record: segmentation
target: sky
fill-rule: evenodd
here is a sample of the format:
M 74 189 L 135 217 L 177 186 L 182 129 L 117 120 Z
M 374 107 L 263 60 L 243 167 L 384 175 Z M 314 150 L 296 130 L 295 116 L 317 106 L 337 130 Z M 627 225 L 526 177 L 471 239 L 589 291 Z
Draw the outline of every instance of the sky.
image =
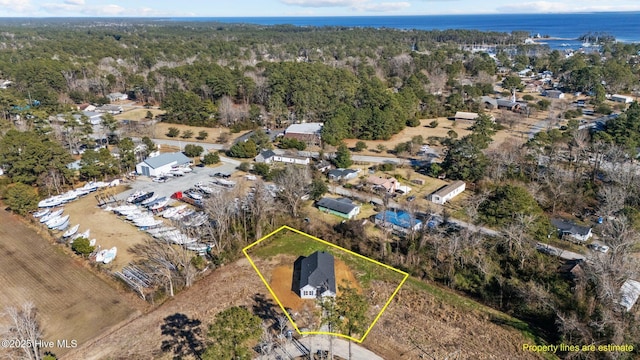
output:
M 360 16 L 393 15 L 489 14 L 506 13 L 557 13 L 580 12 L 626 11 L 640 11 L 640 0 L 566 0 L 544 1 L 514 0 L 330 0 L 187 0 L 58 0 L 0 0 L 0 17 L 184 17 L 234 17 L 277 16 Z

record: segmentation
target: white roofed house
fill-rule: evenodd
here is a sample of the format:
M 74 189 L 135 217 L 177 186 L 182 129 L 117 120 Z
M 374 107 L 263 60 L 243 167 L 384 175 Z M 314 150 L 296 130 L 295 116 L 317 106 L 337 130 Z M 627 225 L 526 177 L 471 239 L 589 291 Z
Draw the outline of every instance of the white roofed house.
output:
M 114 92 L 116 93 L 111 93 L 107 95 L 107 97 L 111 102 L 118 101 L 123 101 L 128 99 L 128 96 L 129 95 L 118 92 Z
M 631 279 L 627 279 L 623 284 L 620 290 L 620 299 L 619 304 L 624 307 L 627 311 L 631 311 L 640 296 L 640 282 Z
M 542 94 L 545 96 L 549 98 L 558 99 L 562 99 L 566 96 L 565 95 L 562 91 L 558 90 L 547 90 Z
M 153 157 L 148 158 L 136 165 L 136 172 L 142 175 L 151 177 L 160 176 L 169 173 L 174 166 L 182 166 L 190 164 L 191 160 L 181 152 L 176 152 L 174 153 L 166 153 Z
M 285 130 L 284 135 L 285 138 L 293 138 L 305 142 L 308 146 L 321 145 L 321 132 L 323 124 L 321 123 L 303 123 L 301 124 L 294 124 L 290 126 Z
M 429 196 L 429 200 L 434 203 L 442 205 L 464 191 L 466 187 L 466 183 L 459 180 L 447 185 L 433 193 Z
M 634 98 L 630 96 L 628 96 L 617 94 L 615 94 L 610 97 L 610 99 L 611 101 L 623 103 L 628 104 L 628 103 L 632 103 L 634 100 Z

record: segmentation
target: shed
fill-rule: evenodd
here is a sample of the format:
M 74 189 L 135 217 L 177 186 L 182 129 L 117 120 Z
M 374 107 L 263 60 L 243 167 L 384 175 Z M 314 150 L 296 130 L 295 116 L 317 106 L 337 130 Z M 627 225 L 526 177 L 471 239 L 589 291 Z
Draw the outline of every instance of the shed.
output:
M 336 291 L 335 269 L 334 258 L 331 254 L 323 251 L 317 251 L 304 258 L 300 262 L 300 271 L 299 294 L 302 299 L 313 299 L 317 297 L 336 297 Z
M 153 157 L 148 158 L 136 165 L 136 172 L 142 175 L 151 177 L 160 176 L 164 174 L 169 173 L 172 167 L 186 165 L 191 163 L 191 160 L 181 152 L 177 152 L 173 153 L 166 153 Z
M 474 121 L 479 117 L 479 113 L 466 112 L 458 111 L 454 116 L 454 120 L 459 120 Z
M 640 282 L 631 279 L 627 279 L 623 284 L 620 290 L 620 299 L 619 304 L 623 306 L 627 311 L 630 311 L 640 297 Z
M 466 182 L 458 180 L 452 183 L 441 188 L 429 196 L 430 201 L 434 203 L 442 205 L 464 191 L 466 187 Z
M 357 215 L 360 211 L 360 206 L 354 205 L 349 199 L 345 198 L 336 199 L 325 197 L 318 201 L 316 204 L 319 210 L 347 219 L 351 219 Z
M 562 99 L 566 96 L 565 95 L 562 91 L 556 90 L 546 90 L 543 95 L 550 98 L 558 99 Z

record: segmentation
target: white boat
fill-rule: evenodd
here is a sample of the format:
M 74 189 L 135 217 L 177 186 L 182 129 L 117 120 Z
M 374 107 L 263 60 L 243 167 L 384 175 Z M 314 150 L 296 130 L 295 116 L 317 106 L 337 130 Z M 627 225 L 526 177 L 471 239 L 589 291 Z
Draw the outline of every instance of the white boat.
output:
M 141 205 L 145 206 L 150 204 L 154 202 L 158 199 L 159 195 L 155 194 L 152 197 L 140 203 Z
M 150 215 L 146 213 L 147 212 L 143 213 L 140 211 L 136 211 L 138 212 L 133 212 L 127 215 L 126 218 L 129 220 L 133 221 L 137 219 L 147 217 Z
M 41 217 L 40 220 L 41 223 L 45 223 L 52 219 L 57 217 L 61 215 L 62 214 L 64 210 L 63 208 L 56 209 L 58 210 L 53 211 L 46 215 Z
M 81 189 L 87 190 L 90 192 L 96 191 L 100 186 L 99 187 L 99 183 L 95 182 L 88 182 L 88 183 L 84 185 Z
M 155 235 L 169 231 L 174 230 L 175 230 L 175 227 L 157 227 L 159 228 L 155 228 L 146 230 L 146 232 L 150 234 L 151 235 Z
M 127 198 L 127 202 L 130 203 L 134 202 L 136 199 L 147 194 L 147 192 L 138 190 L 140 191 L 136 191 Z
M 184 173 L 181 169 L 177 169 L 177 168 L 175 169 L 171 169 L 169 173 L 175 176 L 183 176 L 184 174 Z
M 117 254 L 117 248 L 115 247 L 113 247 L 107 251 L 104 255 L 103 261 L 101 261 L 105 264 L 107 264 L 113 261 L 115 258 Z
M 93 238 L 95 239 L 91 239 L 89 245 L 93 247 L 94 246 L 96 245 L 97 239 Z
M 76 234 L 72 239 L 73 240 L 80 238 L 84 238 L 88 239 L 90 235 L 90 229 L 87 229 L 85 232 Z
M 55 230 L 62 231 L 66 230 L 69 227 L 70 221 L 67 219 L 63 224 L 55 228 Z
M 68 202 L 75 200 L 78 196 L 76 192 L 73 190 L 72 190 L 60 195 L 59 198 L 61 200 L 65 203 Z
M 89 189 L 79 188 L 74 190 L 73 190 L 77 197 L 85 196 L 91 192 Z
M 108 251 L 109 250 L 101 250 L 97 252 L 96 255 L 95 261 L 98 262 L 103 262 L 105 256 Z
M 193 192 L 190 192 L 184 193 L 188 196 L 195 200 L 202 200 L 203 198 L 203 196 L 202 195 L 192 191 Z
M 124 205 L 111 209 L 115 212 L 129 211 L 138 209 L 139 208 L 135 205 Z
M 185 209 L 185 210 L 178 213 L 171 218 L 171 219 L 175 220 L 179 220 L 183 218 L 192 215 L 196 211 L 192 209 Z
M 72 236 L 78 231 L 80 224 L 77 224 L 75 225 L 66 231 L 63 235 L 64 239 L 65 238 Z
M 190 167 L 186 166 L 178 168 L 184 173 L 190 173 L 194 170 Z
M 50 212 L 50 210 L 49 208 L 45 208 L 45 209 L 38 211 L 32 214 L 35 218 L 39 218 L 43 216 L 44 216 Z
M 168 209 L 164 212 L 162 216 L 165 218 L 170 218 L 176 214 L 181 211 L 184 211 L 187 207 L 187 205 L 185 204 L 179 206 Z
M 199 243 L 195 242 L 197 243 L 190 243 L 185 246 L 187 249 L 192 251 L 199 252 L 206 252 L 209 248 L 209 246 L 205 244 Z
M 212 194 L 216 191 L 214 189 L 210 187 L 203 184 L 203 183 L 200 182 L 195 184 L 195 187 L 201 191 L 208 194 Z
M 58 227 L 62 225 L 66 221 L 69 219 L 69 215 L 64 215 L 66 216 L 61 216 L 55 217 L 51 219 L 44 224 L 46 224 L 48 228 L 53 229 Z
M 145 221 L 147 222 L 136 223 L 136 226 L 142 228 L 146 228 L 155 227 L 163 224 L 163 222 L 164 221 L 160 220 L 152 219 L 154 220 Z
M 164 207 L 169 203 L 170 199 L 166 198 L 163 200 L 158 202 L 151 207 L 149 208 L 152 210 L 156 210 L 160 209 Z
M 38 207 L 45 208 L 54 207 L 59 205 L 63 203 L 64 202 L 59 196 L 55 196 L 43 200 L 38 203 Z

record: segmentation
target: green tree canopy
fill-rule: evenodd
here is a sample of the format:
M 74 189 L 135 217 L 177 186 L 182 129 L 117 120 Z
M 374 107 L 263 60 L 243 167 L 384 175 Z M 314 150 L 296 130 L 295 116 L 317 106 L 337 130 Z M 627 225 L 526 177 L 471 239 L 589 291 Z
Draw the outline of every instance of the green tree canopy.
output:
M 338 148 L 334 160 L 333 158 L 333 163 L 339 168 L 347 168 L 352 165 L 351 155 L 349 150 L 346 144 L 342 143 Z
M 525 188 L 515 185 L 507 184 L 498 186 L 495 189 L 485 201 L 480 205 L 480 213 L 482 218 L 486 223 L 494 225 L 499 225 L 503 226 L 515 221 L 518 215 L 537 215 L 541 216 L 543 212 L 539 205 L 533 197 Z
M 4 195 L 7 204 L 11 210 L 21 215 L 25 215 L 31 211 L 37 209 L 38 203 L 38 195 L 36 190 L 34 187 L 20 183 L 16 183 L 8 186 L 8 187 Z
M 261 319 L 245 308 L 234 306 L 223 311 L 216 316 L 214 323 L 210 325 L 208 335 L 213 340 L 213 344 L 203 354 L 202 359 L 207 360 L 232 359 L 251 359 L 251 351 L 247 344 L 247 340 L 256 339 L 260 336 L 262 331 L 261 324 Z

